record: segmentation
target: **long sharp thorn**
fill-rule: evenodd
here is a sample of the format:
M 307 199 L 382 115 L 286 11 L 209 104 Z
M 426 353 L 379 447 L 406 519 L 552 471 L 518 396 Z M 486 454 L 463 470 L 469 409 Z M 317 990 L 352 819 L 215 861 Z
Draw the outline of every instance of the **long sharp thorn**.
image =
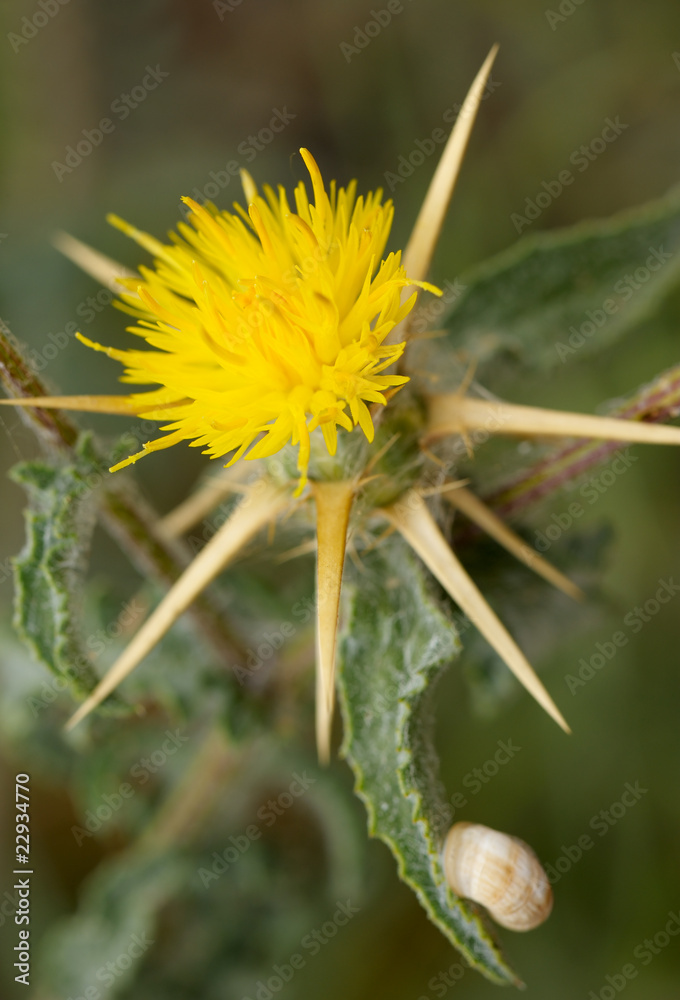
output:
M 135 278 L 139 279 L 139 275 L 65 232 L 57 232 L 53 238 L 53 245 L 79 268 L 99 282 L 115 294 L 130 293 L 121 283 L 119 279 Z
M 117 687 L 155 646 L 203 589 L 218 575 L 245 544 L 271 519 L 276 517 L 291 500 L 283 489 L 262 480 L 238 506 L 230 518 L 198 554 L 137 633 L 126 649 L 67 724 L 66 729 L 70 730 L 81 721 Z
M 447 501 L 453 506 L 458 509 L 527 566 L 569 596 L 577 600 L 583 600 L 585 595 L 581 589 L 528 545 L 522 538 L 513 531 L 481 500 L 470 490 L 460 487 L 445 494 Z
M 460 170 L 487 80 L 498 51 L 498 45 L 494 45 L 474 80 L 468 92 L 433 176 L 402 257 L 402 263 L 409 278 L 420 281 L 425 279 L 432 260 Z M 403 339 L 409 328 L 409 316 L 388 333 L 385 343 L 397 343 Z M 416 290 L 414 286 L 409 286 L 401 293 L 403 302 Z
M 550 696 L 521 651 L 464 569 L 447 543 L 421 497 L 414 491 L 409 491 L 397 503 L 383 511 L 461 609 L 478 629 L 528 691 L 565 732 L 570 732 L 569 727 Z
M 122 395 L 116 396 L 91 396 L 87 395 L 73 396 L 26 397 L 7 399 L 0 399 L 0 405 L 31 407 L 47 409 L 61 409 L 97 413 L 132 415 L 137 415 L 139 411 L 139 405 L 133 404 L 129 397 Z
M 222 470 L 218 475 L 213 475 L 198 486 L 197 490 L 162 518 L 158 525 L 162 531 L 172 537 L 179 537 L 210 514 L 222 501 L 235 492 L 247 492 L 248 487 L 243 485 L 243 481 L 252 471 L 244 462 L 231 468 Z
M 497 44 L 491 50 L 474 80 L 466 97 L 436 169 L 404 252 L 403 263 L 408 276 L 421 281 L 426 277 L 460 170 L 476 116 L 492 66 L 498 51 Z
M 312 554 L 316 552 L 317 546 L 316 539 L 310 539 L 276 556 L 273 561 L 277 564 L 282 564 L 286 562 L 303 556 Z
M 351 481 L 335 482 L 317 482 L 313 484 L 317 516 L 317 637 L 316 732 L 319 763 L 327 764 L 330 757 L 330 743 L 334 704 L 336 643 L 340 596 L 350 511 L 357 485 Z
M 474 429 L 483 429 L 493 435 L 546 436 L 571 437 L 622 441 L 627 443 L 680 444 L 680 427 L 650 423 L 642 421 L 550 410 L 537 407 L 492 402 L 451 393 L 431 397 L 429 403 L 429 420 L 424 443 L 452 434 L 461 434 Z

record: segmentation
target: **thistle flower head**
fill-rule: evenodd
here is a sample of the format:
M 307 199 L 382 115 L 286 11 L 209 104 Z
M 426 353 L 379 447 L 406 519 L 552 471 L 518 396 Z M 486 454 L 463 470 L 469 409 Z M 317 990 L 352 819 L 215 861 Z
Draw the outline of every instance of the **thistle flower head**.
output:
M 310 452 L 310 433 L 320 426 L 329 452 L 335 454 L 338 426 L 350 431 L 357 423 L 370 441 L 375 433 L 368 404 L 385 404 L 387 391 L 409 380 L 403 375 L 382 374 L 403 352 L 404 344 L 385 344 L 386 335 L 411 311 L 416 291 L 402 304 L 402 290 L 411 284 L 396 252 L 382 258 L 394 213 L 391 201 L 383 202 L 381 190 L 357 198 L 355 181 L 337 191 L 334 181 L 326 191 L 318 166 L 307 150 L 301 150 L 311 177 L 314 201 L 310 203 L 303 181 L 295 189 L 295 211 L 290 208 L 284 189 L 265 188 L 262 196 L 246 171 L 242 178 L 249 209 L 236 205 L 234 214 L 184 198 L 192 213 L 165 245 L 112 215 L 109 220 L 155 256 L 155 268 L 140 267 L 141 278 L 124 279 L 123 308 L 137 319 L 129 331 L 143 338 L 151 349 L 115 350 L 80 339 L 126 365 L 122 380 L 133 385 L 158 384 L 158 388 L 129 397 L 131 411 L 162 421 L 165 433 L 116 467 L 132 463 L 146 453 L 186 440 L 216 458 L 233 452 L 229 465 L 245 454 L 257 459 L 272 455 L 290 442 L 299 446 L 298 466 L 304 483 Z

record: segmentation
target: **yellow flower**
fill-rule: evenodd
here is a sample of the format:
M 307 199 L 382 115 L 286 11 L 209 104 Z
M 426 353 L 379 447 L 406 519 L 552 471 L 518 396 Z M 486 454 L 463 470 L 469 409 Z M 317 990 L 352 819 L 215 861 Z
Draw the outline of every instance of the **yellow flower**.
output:
M 215 458 L 234 452 L 228 465 L 243 456 L 256 459 L 272 455 L 290 442 L 299 446 L 298 467 L 305 483 L 310 453 L 310 433 L 319 426 L 330 454 L 336 451 L 338 425 L 348 431 L 358 424 L 370 442 L 375 432 L 368 404 L 386 404 L 385 392 L 409 381 L 404 375 L 381 374 L 401 356 L 405 343 L 385 344 L 386 335 L 412 310 L 416 291 L 402 304 L 401 291 L 410 284 L 397 252 L 382 259 L 393 216 L 392 201 L 382 202 L 382 191 L 356 197 L 356 182 L 336 191 L 335 181 L 326 192 L 319 168 L 308 150 L 300 150 L 311 177 L 314 199 L 311 205 L 303 181 L 295 189 L 295 211 L 291 210 L 283 187 L 276 193 L 266 185 L 262 196 L 245 170 L 242 181 L 248 202 L 247 212 L 236 204 L 236 215 L 184 198 L 192 212 L 166 245 L 111 215 L 110 221 L 155 256 L 155 269 L 140 268 L 141 276 L 120 281 L 128 289 L 123 308 L 138 320 L 128 331 L 143 338 L 153 350 L 104 348 L 79 335 L 80 340 L 126 365 L 122 381 L 135 385 L 156 383 L 160 388 L 128 397 L 129 411 L 162 421 L 165 435 L 145 444 L 142 450 L 113 468 L 118 469 L 149 453 L 185 440 Z

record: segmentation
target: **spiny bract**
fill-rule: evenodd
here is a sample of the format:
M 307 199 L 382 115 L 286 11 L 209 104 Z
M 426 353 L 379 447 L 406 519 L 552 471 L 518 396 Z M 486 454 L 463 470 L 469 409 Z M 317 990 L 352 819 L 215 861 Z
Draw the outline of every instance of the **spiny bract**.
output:
M 128 331 L 142 337 L 154 350 L 104 348 L 80 336 L 80 340 L 126 365 L 123 381 L 134 385 L 157 383 L 161 388 L 128 397 L 131 412 L 165 422 L 161 430 L 168 432 L 113 468 L 121 468 L 148 453 L 187 440 L 215 458 L 233 452 L 229 464 L 244 456 L 263 459 L 290 443 L 299 444 L 298 466 L 304 486 L 310 453 L 310 432 L 320 427 L 331 455 L 337 450 L 337 426 L 349 430 L 358 423 L 370 442 L 375 432 L 368 403 L 386 404 L 385 391 L 408 382 L 406 375 L 380 374 L 402 355 L 404 343 L 385 345 L 387 334 L 412 310 L 416 290 L 401 304 L 402 289 L 410 285 L 397 251 L 382 259 L 393 216 L 392 201 L 382 202 L 382 191 L 356 197 L 356 181 L 337 191 L 333 181 L 327 193 L 318 166 L 307 149 L 300 152 L 311 176 L 315 203 L 310 204 L 303 181 L 295 189 L 296 212 L 291 211 L 284 188 L 265 187 L 261 197 L 248 173 L 242 173 L 248 211 L 235 204 L 236 215 L 184 198 L 192 212 L 166 245 L 111 215 L 109 220 L 155 256 L 155 268 L 140 267 L 141 277 L 120 280 L 127 288 L 123 308 L 138 320 Z

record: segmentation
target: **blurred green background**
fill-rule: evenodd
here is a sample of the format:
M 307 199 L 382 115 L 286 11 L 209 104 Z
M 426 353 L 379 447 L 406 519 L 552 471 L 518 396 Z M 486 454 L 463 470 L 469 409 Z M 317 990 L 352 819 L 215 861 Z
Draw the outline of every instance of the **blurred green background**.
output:
M 461 99 L 492 43 L 501 42 L 492 92 L 484 103 L 432 272 L 440 284 L 518 239 L 511 217 L 564 169 L 574 151 L 600 134 L 607 117 L 629 126 L 532 225 L 531 232 L 603 216 L 661 195 L 678 181 L 680 162 L 680 8 L 669 0 L 563 0 L 547 8 L 534 2 L 410 0 L 364 48 L 361 32 L 375 16 L 367 2 L 152 0 L 71 0 L 64 5 L 5 0 L 0 11 L 0 171 L 0 316 L 18 339 L 42 354 L 70 322 L 101 343 L 124 344 L 123 322 L 116 310 L 86 305 L 99 288 L 51 248 L 52 235 L 62 228 L 133 267 L 139 251 L 104 222 L 109 210 L 160 236 L 180 218 L 180 196 L 218 182 L 217 203 L 227 208 L 240 192 L 224 170 L 234 159 L 261 180 L 293 186 L 303 173 L 298 147 L 310 148 L 327 178 L 358 178 L 360 190 L 378 187 Z M 437 739 L 447 793 L 465 792 L 468 801 L 455 818 L 477 820 L 525 837 L 552 866 L 585 833 L 595 844 L 555 885 L 556 909 L 546 926 L 525 936 L 501 934 L 509 957 L 537 998 L 609 997 L 623 966 L 633 962 L 639 974 L 625 987 L 626 997 L 665 1000 L 679 996 L 680 964 L 675 938 L 646 964 L 639 949 L 680 909 L 678 609 L 672 601 L 584 687 L 571 694 L 564 678 L 619 629 L 626 614 L 654 595 L 661 579 L 680 578 L 680 458 L 669 450 L 637 448 L 635 466 L 587 512 L 585 527 L 610 523 L 616 533 L 603 567 L 601 606 L 556 630 L 538 665 L 575 731 L 566 739 L 525 695 L 480 716 L 455 666 L 440 689 Z M 411 1000 L 443 996 L 491 998 L 498 989 L 467 971 L 400 881 L 385 845 L 365 842 L 363 809 L 351 796 L 351 774 L 341 760 L 323 777 L 315 770 L 309 710 L 311 674 L 296 688 L 307 709 L 291 713 L 301 726 L 281 761 L 270 749 L 244 767 L 202 835 L 205 858 L 245 829 L 265 801 L 286 789 L 297 765 L 319 780 L 216 890 L 203 891 L 191 868 L 192 890 L 163 904 L 137 985 L 120 976 L 107 996 L 238 1000 L 296 951 L 307 932 L 331 919 L 338 898 L 355 900 L 360 912 L 276 996 Z M 23 545 L 23 492 L 4 478 L 0 527 L 0 598 L 3 621 L 2 785 L 8 802 L 17 770 L 32 774 L 36 879 L 33 892 L 34 972 L 57 940 L 49 937 L 78 907 L 89 878 L 123 851 L 152 818 L 198 748 L 208 714 L 181 722 L 191 741 L 103 830 L 78 846 L 71 828 L 178 724 L 169 709 L 148 729 L 137 721 L 103 722 L 86 743 L 59 735 L 71 702 L 65 695 L 35 718 L 27 700 L 47 677 L 10 638 L 11 590 L 5 561 Z M 586 363 L 570 362 L 546 383 L 524 385 L 522 399 L 586 410 L 626 393 L 679 359 L 676 328 L 664 321 Z M 114 391 L 117 367 L 69 338 L 40 374 L 63 393 Z M 183 498 L 204 466 L 199 454 L 180 447 L 140 463 L 135 474 L 163 513 Z M 270 571 L 263 562 L 260 598 L 271 621 L 311 589 L 311 567 Z M 403 245 L 435 164 L 435 156 L 391 192 L 397 205 L 392 245 Z M 122 603 L 139 581 L 110 541 L 102 535 L 94 552 L 93 579 L 107 582 Z M 38 453 L 32 435 L 12 412 L 0 418 L 1 469 Z M 620 799 L 627 781 L 648 790 L 603 836 L 590 822 Z M 477 794 L 467 776 L 493 758 L 500 739 L 522 748 Z M 106 116 L 115 126 L 69 173 L 55 166 Z M 15 928 L 8 917 L 0 929 L 6 996 L 21 995 L 10 974 Z M 160 67 L 161 82 L 124 114 L 119 100 L 141 84 L 150 68 Z M 291 121 L 254 153 L 252 137 L 278 112 Z M 11 887 L 11 828 L 0 843 L 0 894 Z M 47 971 L 35 995 L 63 1000 L 76 995 Z M 568 502 L 559 495 L 533 518 L 541 531 Z M 91 937 L 86 918 L 71 960 L 86 962 Z M 125 429 L 113 419 L 81 420 L 112 436 Z M 181 867 L 159 879 L 164 891 L 187 875 Z M 672 297 L 666 315 L 680 315 Z

